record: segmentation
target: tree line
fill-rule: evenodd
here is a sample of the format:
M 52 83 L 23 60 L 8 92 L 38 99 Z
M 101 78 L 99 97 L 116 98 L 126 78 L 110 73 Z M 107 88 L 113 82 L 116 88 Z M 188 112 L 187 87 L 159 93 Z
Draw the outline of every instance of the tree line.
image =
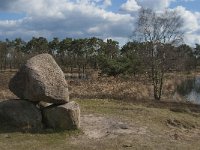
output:
M 97 70 L 101 71 L 101 75 L 102 74 L 115 77 L 120 76 L 128 75 L 129 77 L 133 77 L 137 75 L 144 75 L 149 77 L 149 79 L 152 79 L 152 84 L 154 88 L 154 94 L 155 99 L 160 99 L 162 94 L 162 85 L 164 73 L 169 72 L 180 71 L 184 71 L 189 72 L 197 69 L 200 65 L 200 45 L 198 44 L 193 48 L 186 44 L 182 44 L 178 46 L 174 46 L 170 44 L 158 45 L 152 48 L 152 42 L 147 42 L 131 41 L 120 47 L 118 42 L 111 39 L 104 41 L 101 39 L 95 37 L 82 39 L 78 39 L 66 38 L 62 40 L 55 38 L 49 42 L 46 38 L 42 37 L 37 38 L 33 37 L 30 41 L 26 42 L 19 38 L 12 40 L 0 41 L 0 70 L 11 69 L 17 69 L 24 64 L 27 59 L 35 55 L 42 53 L 48 53 L 52 55 L 65 72 L 69 72 L 74 73 L 74 71 L 80 73 L 84 73 L 88 69 Z M 159 51 L 155 49 L 159 47 Z M 152 50 L 154 51 L 152 54 Z
M 53 38 L 53 40 L 49 41 L 46 38 L 42 37 L 35 38 L 34 36 L 30 41 L 25 41 L 20 38 L 17 38 L 13 40 L 6 39 L 5 41 L 0 41 L 0 68 L 1 70 L 6 69 L 15 69 L 20 67 L 28 58 L 38 54 L 44 53 L 48 53 L 52 55 L 56 60 L 61 67 L 65 68 L 69 68 L 73 71 L 74 68 L 92 68 L 96 69 L 98 65 L 97 61 L 97 57 L 102 51 L 106 51 L 107 45 L 109 44 L 113 45 L 114 43 L 112 40 L 108 40 L 108 43 L 104 42 L 100 39 L 93 37 L 95 38 L 83 39 L 78 39 L 66 38 L 62 40 L 58 38 Z M 117 45 L 118 48 L 118 43 L 115 43 L 115 46 Z
M 86 69 L 100 69 L 104 75 L 105 74 L 113 76 L 117 76 L 121 74 L 128 74 L 133 76 L 137 74 L 144 73 L 148 70 L 147 66 L 148 60 L 148 53 L 147 47 L 150 47 L 150 43 L 142 42 L 133 41 L 127 43 L 121 47 L 119 46 L 119 42 L 111 39 L 104 41 L 101 39 L 94 37 L 90 38 L 78 39 L 66 38 L 62 40 L 55 38 L 49 42 L 46 38 L 42 37 L 37 38 L 33 37 L 30 41 L 26 42 L 19 38 L 11 40 L 0 41 L 0 70 L 11 69 L 17 69 L 29 58 L 35 55 L 43 53 L 48 53 L 52 55 L 61 67 L 73 72 L 73 69 L 77 68 L 81 70 Z M 197 68 L 200 64 L 199 58 L 200 54 L 200 46 L 198 43 L 194 49 L 188 45 L 184 44 L 177 46 L 167 45 L 166 43 L 166 48 L 165 52 L 166 56 L 169 60 L 167 60 L 168 68 L 169 71 L 190 71 Z

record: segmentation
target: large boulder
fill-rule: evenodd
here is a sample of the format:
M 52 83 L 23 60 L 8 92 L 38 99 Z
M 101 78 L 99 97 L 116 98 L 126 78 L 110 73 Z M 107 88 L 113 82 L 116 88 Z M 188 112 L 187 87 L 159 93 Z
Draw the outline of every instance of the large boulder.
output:
M 64 74 L 51 55 L 47 54 L 40 54 L 28 60 L 25 65 L 23 65 L 13 78 L 10 80 L 9 87 L 12 92 L 21 99 L 26 99 L 32 101 L 43 101 L 56 104 L 63 104 L 68 102 L 69 100 L 68 86 L 66 82 Z
M 80 126 L 80 110 L 79 106 L 76 102 L 72 101 L 66 104 L 57 106 L 55 105 L 49 106 L 43 109 L 43 112 L 42 110 L 44 124 L 48 127 L 55 129 L 59 129 L 63 130 L 67 129 L 78 129 Z
M 24 130 L 35 130 L 40 129 L 43 127 L 42 122 L 42 116 L 41 112 L 35 105 L 30 102 L 22 100 L 5 100 L 7 101 L 0 102 L 0 126 L 8 128 L 11 127 Z

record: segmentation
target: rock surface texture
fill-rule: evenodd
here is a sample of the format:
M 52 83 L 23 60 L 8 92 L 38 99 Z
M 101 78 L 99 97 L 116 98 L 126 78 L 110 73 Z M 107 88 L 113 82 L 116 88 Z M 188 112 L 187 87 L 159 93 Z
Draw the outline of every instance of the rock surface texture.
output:
M 25 65 L 21 67 L 19 71 L 16 74 L 10 81 L 9 85 L 9 89 L 17 96 L 21 99 L 25 99 L 31 101 L 35 101 L 37 102 L 42 101 L 57 104 L 64 104 L 68 102 L 69 100 L 68 86 L 66 81 L 65 78 L 64 74 L 51 55 L 47 54 L 40 54 L 28 60 Z
M 0 102 L 0 124 L 4 127 L 14 127 L 18 129 L 40 129 L 44 127 L 52 128 L 57 130 L 74 129 L 78 129 L 80 126 L 80 110 L 79 105 L 75 102 L 69 102 L 69 97 L 68 86 L 64 74 L 51 55 L 47 54 L 40 54 L 28 60 L 25 65 L 23 65 L 10 81 L 9 84 L 9 88 L 14 94 L 20 98 L 19 100 L 9 100 Z
M 35 130 L 40 129 L 43 127 L 42 122 L 42 117 L 41 112 L 35 105 L 30 102 L 22 100 L 9 100 L 1 102 L 0 103 L 0 120 L 1 126 L 8 127 L 12 127 L 24 130 Z
M 43 115 L 43 119 L 44 121 L 46 126 L 55 129 L 76 129 L 80 127 L 80 110 L 79 106 L 76 102 L 72 101 L 68 103 L 63 105 L 56 106 L 54 105 L 44 108 L 42 113 Z

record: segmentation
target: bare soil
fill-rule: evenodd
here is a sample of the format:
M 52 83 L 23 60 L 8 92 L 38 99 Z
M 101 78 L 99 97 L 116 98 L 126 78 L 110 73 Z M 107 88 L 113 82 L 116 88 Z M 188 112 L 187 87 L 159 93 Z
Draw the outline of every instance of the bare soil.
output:
M 140 132 L 141 127 L 137 129 L 137 128 L 130 124 L 126 122 L 121 122 L 121 121 L 116 119 L 103 116 L 99 116 L 92 114 L 88 114 L 90 115 L 84 115 L 81 117 L 81 121 L 82 129 L 85 135 L 86 136 L 90 139 L 110 138 L 116 137 L 122 135 L 126 135 Z M 143 132 L 145 132 L 144 130 Z

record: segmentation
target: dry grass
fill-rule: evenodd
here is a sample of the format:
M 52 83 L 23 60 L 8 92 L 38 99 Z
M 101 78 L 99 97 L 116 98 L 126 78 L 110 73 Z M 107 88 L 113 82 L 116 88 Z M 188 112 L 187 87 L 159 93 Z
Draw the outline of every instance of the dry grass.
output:
M 178 149 L 176 150 L 199 149 L 200 143 L 199 144 L 200 133 L 200 117 L 191 113 L 177 113 L 168 109 L 152 108 L 147 107 L 130 103 L 111 100 L 85 99 L 75 100 L 81 105 L 82 115 L 90 115 L 103 118 L 107 118 L 106 122 L 99 122 L 102 126 L 95 126 L 98 122 L 95 124 L 87 123 L 93 125 L 92 130 L 107 131 L 105 136 L 101 136 L 100 138 L 89 138 L 85 133 L 75 131 L 59 132 L 35 133 L 35 134 L 15 132 L 11 133 L 0 133 L 0 150 L 32 150 L 36 149 L 51 150 L 81 149 L 79 150 L 113 150 L 136 149 L 148 149 L 157 150 Z M 124 132 L 117 133 L 106 127 L 107 122 L 112 121 L 114 120 L 125 123 L 129 129 L 123 128 Z M 82 124 L 81 128 L 84 132 L 87 126 Z M 131 134 L 125 131 L 131 129 Z M 116 127 L 113 123 L 112 130 Z
M 132 149 L 181 149 L 199 149 L 200 125 L 200 118 L 196 113 L 190 112 L 179 113 L 165 109 L 155 108 L 124 102 L 109 100 L 96 100 L 78 100 L 82 107 L 82 112 L 88 114 L 95 114 L 109 115 L 112 119 L 115 118 L 127 122 L 134 127 L 135 133 L 127 135 L 123 135 L 110 139 L 108 143 L 106 139 L 100 139 L 97 146 L 102 145 L 102 149 L 123 149 L 127 148 Z M 92 146 L 94 141 L 90 141 Z
M 69 85 L 70 97 L 73 98 L 86 98 L 93 99 L 91 98 L 106 99 L 111 99 L 135 101 L 144 101 L 153 100 L 153 91 L 152 86 L 150 81 L 146 81 L 146 78 L 142 76 L 137 77 L 133 79 L 118 78 L 110 77 L 104 77 L 98 78 L 97 74 L 92 74 L 92 78 L 88 80 L 82 80 L 76 79 L 72 80 L 68 80 Z M 176 86 L 181 83 L 181 82 L 187 78 L 195 77 L 193 76 L 197 74 L 198 73 L 185 74 L 181 73 L 177 73 L 176 76 L 174 73 L 170 73 L 166 75 L 166 76 L 163 89 L 163 94 L 162 101 L 174 101 L 173 96 L 176 90 Z M 16 71 L 3 71 L 5 72 L 0 72 L 0 99 L 4 99 L 2 100 L 16 98 L 16 96 L 12 94 L 13 93 L 9 91 L 8 86 L 9 81 Z M 181 102 L 183 102 L 182 97 L 178 96 L 177 95 L 176 100 L 176 101 Z
M 73 98 L 97 98 L 101 99 L 108 98 L 122 100 L 133 100 L 148 99 L 153 96 L 152 95 L 152 90 L 151 85 L 142 81 L 131 80 L 119 78 L 108 77 L 104 77 L 100 78 L 94 77 L 94 78 L 87 80 L 68 80 L 69 85 L 70 97 Z M 9 91 L 8 87 L 8 84 L 10 79 L 14 74 L 16 72 L 11 72 L 7 71 L 5 72 L 1 72 L 0 75 L 0 99 L 8 99 L 17 98 Z
M 145 78 L 145 80 L 143 76 L 132 79 L 117 78 L 109 77 L 93 78 L 89 80 L 68 80 L 71 98 L 91 98 L 108 99 L 112 99 L 134 101 L 144 101 L 153 100 L 153 87 L 150 81 Z M 173 97 L 176 91 L 176 88 L 178 84 L 179 84 L 187 78 L 191 78 L 195 75 L 194 73 L 190 74 L 177 73 L 176 75 L 172 73 L 168 73 L 170 74 L 166 74 L 163 87 L 162 101 L 166 101 L 170 102 L 174 101 L 179 102 L 183 102 L 183 97 L 179 96 L 181 95 L 176 95 L 176 99 Z
M 0 73 L 0 100 L 13 99 L 18 98 L 11 92 L 10 91 L 8 87 L 8 85 L 10 78 L 17 72 L 15 71 L 3 71 L 1 72 Z
M 144 84 L 138 81 L 121 79 L 120 78 L 104 77 L 105 78 L 94 79 L 86 81 L 69 81 L 70 89 L 70 96 L 73 98 L 98 98 L 103 99 L 107 98 L 123 100 L 125 99 L 128 100 L 137 100 L 142 99 L 149 98 L 149 95 L 151 95 L 151 86 L 147 84 Z

